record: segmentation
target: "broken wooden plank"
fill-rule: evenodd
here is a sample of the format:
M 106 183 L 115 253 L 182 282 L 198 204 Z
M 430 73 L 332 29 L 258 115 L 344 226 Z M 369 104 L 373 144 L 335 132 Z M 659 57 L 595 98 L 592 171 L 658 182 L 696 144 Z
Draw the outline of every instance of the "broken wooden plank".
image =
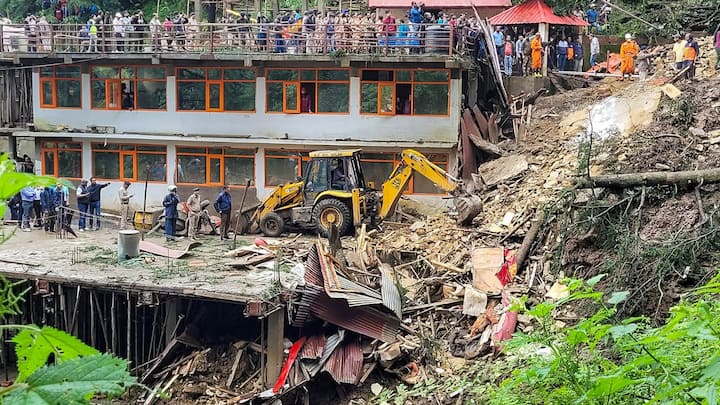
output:
M 229 266 L 236 267 L 245 267 L 257 265 L 274 259 L 276 254 L 262 254 L 264 255 L 247 256 L 243 257 L 239 260 L 233 261 L 228 263 Z
M 167 247 L 154 243 L 147 241 L 139 241 L 139 250 L 151 253 L 157 255 L 170 258 L 177 259 L 182 257 L 189 253 L 190 250 L 196 247 L 201 245 L 202 243 L 195 241 L 188 244 L 183 250 L 179 250 L 171 249 Z

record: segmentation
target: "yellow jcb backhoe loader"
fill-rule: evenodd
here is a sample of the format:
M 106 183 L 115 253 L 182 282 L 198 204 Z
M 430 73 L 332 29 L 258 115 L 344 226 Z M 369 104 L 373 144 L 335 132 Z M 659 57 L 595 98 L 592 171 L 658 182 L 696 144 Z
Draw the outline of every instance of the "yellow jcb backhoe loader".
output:
M 480 196 L 468 194 L 462 187 L 461 181 L 454 178 L 417 151 L 408 149 L 401 152 L 402 160 L 383 184 L 381 190 L 374 190 L 374 184 L 365 182 L 360 162 L 360 149 L 348 150 L 335 150 L 310 152 L 304 179 L 278 186 L 260 205 L 245 210 L 241 215 L 239 232 L 261 232 L 266 236 L 278 236 L 290 228 L 316 231 L 325 237 L 333 223 L 341 235 L 347 234 L 353 225 L 358 226 L 365 222 L 375 225 L 392 215 L 413 174 L 422 175 L 446 192 L 453 194 L 460 224 L 469 224 L 483 210 Z

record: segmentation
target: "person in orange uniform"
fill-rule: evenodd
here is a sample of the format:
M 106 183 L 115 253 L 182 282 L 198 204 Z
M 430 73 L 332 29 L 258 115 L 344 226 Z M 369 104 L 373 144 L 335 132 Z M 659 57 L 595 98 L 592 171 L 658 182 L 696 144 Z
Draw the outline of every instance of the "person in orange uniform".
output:
M 620 49 L 621 65 L 620 69 L 622 76 L 619 80 L 624 80 L 626 74 L 632 81 L 632 75 L 634 72 L 634 58 L 638 56 L 639 51 L 639 47 L 636 42 L 632 39 L 632 35 L 628 32 L 625 36 L 626 41 L 622 44 Z
M 541 77 L 542 61 L 542 57 L 543 47 L 540 33 L 536 33 L 534 37 L 531 42 L 531 67 L 533 71 L 533 75 L 536 77 Z

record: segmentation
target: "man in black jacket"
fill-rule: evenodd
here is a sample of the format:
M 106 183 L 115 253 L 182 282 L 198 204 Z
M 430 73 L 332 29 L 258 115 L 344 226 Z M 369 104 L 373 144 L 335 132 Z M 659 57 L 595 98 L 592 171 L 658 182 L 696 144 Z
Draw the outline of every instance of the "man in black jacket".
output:
M 93 176 L 90 180 L 90 184 L 87 189 L 88 196 L 89 202 L 89 219 L 88 230 L 91 230 L 93 227 L 93 218 L 96 222 L 95 230 L 100 230 L 101 200 L 101 190 L 111 184 L 110 183 L 98 184 L 95 178 Z

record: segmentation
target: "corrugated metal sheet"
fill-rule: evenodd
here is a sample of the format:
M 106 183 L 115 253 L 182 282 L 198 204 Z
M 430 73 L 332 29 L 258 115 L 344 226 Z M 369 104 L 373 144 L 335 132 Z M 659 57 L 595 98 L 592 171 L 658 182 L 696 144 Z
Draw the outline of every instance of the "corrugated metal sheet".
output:
M 366 307 L 355 307 L 351 308 L 345 300 L 332 299 L 323 295 L 319 295 L 312 307 L 313 314 L 319 318 L 338 326 L 363 335 L 391 343 L 396 340 L 396 335 L 400 326 L 400 321 L 394 315 L 383 313 L 374 309 Z
M 381 281 L 382 302 L 384 306 L 391 310 L 400 319 L 402 315 L 402 303 L 399 291 L 393 279 L 392 274 L 393 270 L 390 266 L 382 262 L 379 267 L 382 276 Z
M 311 362 L 308 368 L 309 375 L 313 377 L 320 372 L 324 365 L 331 355 L 335 350 L 344 340 L 346 331 L 343 329 L 341 329 L 336 333 L 327 338 L 327 342 L 325 346 L 321 357 L 319 361 Z
M 363 355 L 361 346 L 355 338 L 354 341 L 346 341 L 333 352 L 323 367 L 322 371 L 327 371 L 337 383 L 358 384 L 363 372 Z
M 321 334 L 322 335 L 315 335 L 308 338 L 305 343 L 300 354 L 300 359 L 319 359 L 322 355 L 327 342 L 326 336 Z
M 556 25 L 587 26 L 587 22 L 574 16 L 558 16 L 553 11 L 543 0 L 529 0 L 525 2 L 508 9 L 490 18 L 490 23 L 495 26 L 504 25 L 532 24 L 545 23 Z
M 426 9 L 445 9 L 445 10 L 453 8 L 471 8 L 475 6 L 481 14 L 484 8 L 492 7 L 493 8 L 505 8 L 511 6 L 511 0 L 425 0 L 424 3 Z M 410 5 L 410 2 L 403 0 L 369 0 L 369 8 L 398 8 L 409 9 Z

